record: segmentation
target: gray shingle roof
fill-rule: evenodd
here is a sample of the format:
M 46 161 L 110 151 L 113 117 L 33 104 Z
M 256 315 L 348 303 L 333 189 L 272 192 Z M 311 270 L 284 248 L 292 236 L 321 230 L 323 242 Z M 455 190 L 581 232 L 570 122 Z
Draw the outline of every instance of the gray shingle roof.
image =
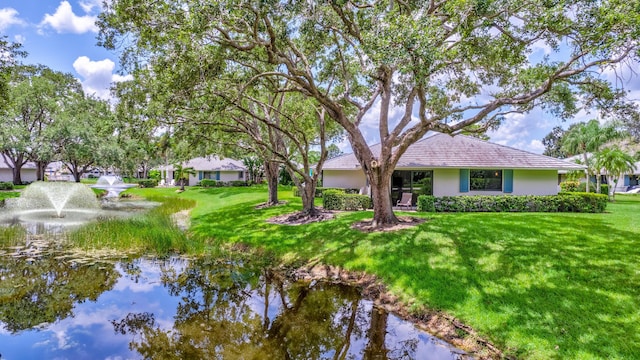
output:
M 437 134 L 423 139 L 411 145 L 401 157 L 396 167 L 398 169 L 433 168 L 487 168 L 530 169 L 583 170 L 584 166 L 558 159 L 484 141 L 473 137 L 462 135 L 451 136 L 446 134 Z M 322 168 L 326 170 L 351 170 L 360 166 L 353 154 L 347 154 L 327 161 Z M 376 155 L 380 153 L 380 144 L 371 146 L 372 152 Z

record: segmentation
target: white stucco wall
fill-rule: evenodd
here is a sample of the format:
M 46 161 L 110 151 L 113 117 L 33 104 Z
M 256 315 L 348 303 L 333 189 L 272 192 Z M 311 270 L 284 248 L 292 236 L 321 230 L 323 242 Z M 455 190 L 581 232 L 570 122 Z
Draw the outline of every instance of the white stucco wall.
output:
M 34 182 L 37 178 L 35 169 L 24 169 L 23 167 L 21 174 L 21 180 L 24 182 Z M 0 182 L 13 182 L 13 174 L 12 169 L 4 168 L 0 168 Z
M 233 181 L 245 181 L 244 172 L 238 171 L 220 171 L 220 178 L 218 181 L 226 182 Z M 199 176 L 197 171 L 196 174 L 189 176 L 189 185 L 197 185 L 200 181 Z M 212 172 L 211 176 L 214 181 L 215 179 L 215 172 Z M 239 176 L 242 172 L 242 177 Z
M 507 195 L 554 195 L 558 193 L 557 174 L 557 170 L 514 170 L 513 175 L 513 192 Z M 433 169 L 433 196 L 445 196 L 468 195 L 506 195 L 501 191 L 472 191 L 460 193 L 460 169 Z M 323 187 L 348 188 L 353 188 L 358 189 L 366 185 L 366 178 L 364 174 L 361 170 L 324 170 L 323 183 Z
M 559 191 L 557 180 L 558 179 L 557 170 L 514 170 L 513 195 L 556 195 Z
M 356 169 L 352 170 L 323 170 L 323 188 L 346 188 L 359 189 L 366 186 L 366 177 L 364 173 L 361 169 Z
M 514 170 L 513 179 L 513 192 L 509 195 L 554 195 L 558 193 L 557 174 L 557 170 Z M 459 191 L 460 183 L 460 169 L 434 169 L 434 182 L 433 186 L 434 196 L 476 195 L 501 195 L 506 194 L 501 191 L 471 191 L 462 193 Z

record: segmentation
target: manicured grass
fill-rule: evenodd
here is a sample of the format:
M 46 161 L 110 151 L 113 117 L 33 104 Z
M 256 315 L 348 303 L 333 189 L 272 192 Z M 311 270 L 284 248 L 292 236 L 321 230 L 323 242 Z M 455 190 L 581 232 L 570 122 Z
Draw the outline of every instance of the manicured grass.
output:
M 20 195 L 20 193 L 16 191 L 0 191 L 0 201 L 1 201 L 8 198 L 12 198 L 19 197 Z
M 246 244 L 266 251 L 285 261 L 297 264 L 312 260 L 378 275 L 391 290 L 418 311 L 425 308 L 441 310 L 467 323 L 510 355 L 525 359 L 640 359 L 640 196 L 618 196 L 604 214 L 525 213 L 413 214 L 427 218 L 426 222 L 415 228 L 393 232 L 364 234 L 349 227 L 356 221 L 373 217 L 371 212 L 340 213 L 333 221 L 297 226 L 274 225 L 264 221 L 270 217 L 299 210 L 301 200 L 291 197 L 290 191 L 281 191 L 280 198 L 289 201 L 288 205 L 256 210 L 254 205 L 266 201 L 266 190 L 262 188 L 219 188 L 207 189 L 190 188 L 184 193 L 176 194 L 174 189 L 132 189 L 131 192 L 147 196 L 154 194 L 195 200 L 197 204 L 192 212 L 191 239 L 203 245 L 200 250 L 207 252 L 236 243 Z

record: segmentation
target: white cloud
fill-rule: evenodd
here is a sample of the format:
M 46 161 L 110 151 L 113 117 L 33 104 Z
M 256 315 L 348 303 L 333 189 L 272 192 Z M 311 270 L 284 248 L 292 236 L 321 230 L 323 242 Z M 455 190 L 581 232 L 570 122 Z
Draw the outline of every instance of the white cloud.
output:
M 536 153 L 540 153 L 544 152 L 545 148 L 545 147 L 541 141 L 539 140 L 531 140 L 531 141 L 528 146 L 525 150 L 527 150 Z
M 102 7 L 101 0 L 87 0 L 85 1 L 80 1 L 79 3 L 82 8 L 85 12 L 86 13 L 91 13 L 94 8 L 101 9 Z
M 88 32 L 98 32 L 98 28 L 96 24 L 97 17 L 89 15 L 77 16 L 73 11 L 72 7 L 68 1 L 62 1 L 56 11 L 53 15 L 47 14 L 46 13 L 40 25 L 42 27 L 50 26 L 52 28 L 58 33 L 71 33 L 80 34 Z
M 103 99 L 108 99 L 110 96 L 110 87 L 113 82 L 117 82 L 126 81 L 132 79 L 131 75 L 123 76 L 113 73 L 116 64 L 111 59 L 106 59 L 98 61 L 93 61 L 85 56 L 80 56 L 74 61 L 73 66 L 77 73 L 83 78 L 82 83 L 85 92 L 89 94 L 94 94 Z
M 24 44 L 26 41 L 26 37 L 22 35 L 15 35 L 14 38 L 15 42 L 22 44 Z
M 3 31 L 14 25 L 24 25 L 27 23 L 18 17 L 18 11 L 12 8 L 4 8 L 0 10 L 0 31 Z

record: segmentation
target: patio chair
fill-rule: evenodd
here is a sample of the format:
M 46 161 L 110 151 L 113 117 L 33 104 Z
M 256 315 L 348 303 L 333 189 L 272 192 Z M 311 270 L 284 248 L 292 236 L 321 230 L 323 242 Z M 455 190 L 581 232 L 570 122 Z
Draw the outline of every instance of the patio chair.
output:
M 411 208 L 412 206 L 412 200 L 413 194 L 411 193 L 402 193 L 402 195 L 401 199 L 398 200 L 396 206 L 399 207 L 406 207 Z

